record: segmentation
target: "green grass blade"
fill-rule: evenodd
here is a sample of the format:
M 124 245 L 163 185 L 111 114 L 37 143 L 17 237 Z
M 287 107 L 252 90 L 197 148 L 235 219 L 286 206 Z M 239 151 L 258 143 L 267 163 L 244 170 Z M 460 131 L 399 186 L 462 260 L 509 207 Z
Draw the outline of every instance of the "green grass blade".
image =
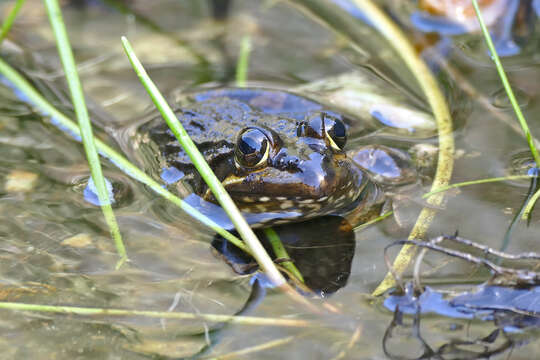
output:
M 498 177 L 482 179 L 468 181 L 457 183 L 452 184 L 442 187 L 433 190 L 427 193 L 422 196 L 423 198 L 427 198 L 435 194 L 446 191 L 451 189 L 456 188 L 473 185 L 483 184 L 488 183 L 505 181 L 516 180 L 530 179 L 532 177 L 529 175 L 511 175 L 513 176 Z
M 284 278 L 278 270 L 250 227 L 247 223 L 219 180 L 214 174 L 181 124 L 153 82 L 148 76 L 144 68 L 137 58 L 130 44 L 126 38 L 122 36 L 122 42 L 127 55 L 141 82 L 149 94 L 157 108 L 158 108 L 169 127 L 190 158 L 199 173 L 207 184 L 222 207 L 226 211 L 238 232 L 251 250 L 252 255 L 269 278 L 272 283 L 277 286 L 287 286 Z
M 236 69 L 236 85 L 239 87 L 246 87 L 247 76 L 249 67 L 249 60 L 251 49 L 251 42 L 250 37 L 246 35 L 242 38 L 240 50 L 237 64 Z
M 264 229 L 265 234 L 269 241 L 273 249 L 274 253 L 278 259 L 288 259 L 290 258 L 278 235 L 272 227 Z M 280 264 L 297 278 L 300 282 L 304 283 L 304 279 L 302 275 L 295 265 L 293 261 L 285 261 Z
M 8 15 L 5 20 L 0 31 L 0 45 L 4 39 L 5 39 L 11 28 L 17 15 L 22 7 L 25 1 L 26 0 L 17 0 L 13 8 Z
M 525 135 L 532 155 L 537 167 L 540 166 L 540 156 L 535 146 L 526 120 L 524 117 L 505 72 L 490 35 L 482 16 L 478 5 L 477 0 L 472 0 L 473 5 L 486 43 L 491 54 L 491 57 L 495 64 L 498 73 L 505 90 Z
M 98 139 L 94 139 L 95 144 L 101 155 L 107 158 L 122 171 L 136 180 L 146 185 L 159 195 L 170 201 L 182 209 L 189 215 L 196 219 L 244 251 L 250 254 L 249 250 L 242 241 L 222 228 L 214 222 L 178 197 L 166 190 L 157 182 L 147 175 L 110 147 Z M 31 103 L 38 107 L 45 116 L 50 116 L 53 123 L 60 128 L 76 137 L 80 137 L 80 130 L 76 123 L 75 123 L 53 106 L 45 99 L 14 69 L 0 58 L 0 73 L 6 77 L 17 89 L 23 92 Z
M 75 111 L 81 131 L 82 140 L 93 181 L 95 185 L 102 210 L 120 258 L 116 268 L 119 268 L 127 259 L 127 254 L 111 204 L 107 191 L 104 177 L 102 171 L 97 150 L 95 145 L 91 126 L 87 109 L 85 102 L 81 84 L 78 75 L 73 55 L 62 17 L 61 11 L 57 0 L 44 0 L 49 18 L 54 34 L 59 54 L 65 73 Z
M 501 62 L 488 30 L 481 14 L 481 11 L 476 0 L 472 0 L 473 5 L 486 43 L 491 54 L 491 57 L 494 62 L 501 81 L 524 133 L 533 158 L 537 168 L 540 166 L 540 156 L 537 149 L 534 144 L 534 140 L 531 134 L 526 120 L 516 99 Z M 540 196 L 540 191 L 539 191 L 530 198 L 529 202 L 523 211 L 521 219 L 524 220 L 530 219 L 530 215 L 534 207 L 536 202 Z

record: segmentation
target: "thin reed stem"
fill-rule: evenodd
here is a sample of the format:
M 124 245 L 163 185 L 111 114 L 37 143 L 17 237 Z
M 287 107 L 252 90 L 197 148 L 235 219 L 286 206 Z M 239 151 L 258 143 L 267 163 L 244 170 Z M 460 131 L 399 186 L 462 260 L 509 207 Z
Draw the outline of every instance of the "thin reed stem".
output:
M 1 44 L 8 34 L 11 29 L 14 22 L 17 16 L 25 1 L 26 0 L 17 0 L 15 4 L 2 25 L 2 27 L 0 31 L 0 44 Z
M 252 255 L 273 284 L 279 287 L 284 286 L 288 286 L 284 278 L 274 264 L 272 260 L 265 250 L 248 224 L 219 180 L 215 175 L 183 127 L 166 101 L 148 75 L 140 62 L 137 58 L 127 38 L 122 37 L 122 42 L 126 53 L 137 75 L 171 130 L 181 145 L 188 155 L 201 176 L 207 184 L 220 204 L 229 216 L 235 227 L 247 245 L 251 250 Z
M 251 49 L 251 42 L 250 37 L 247 35 L 242 38 L 240 50 L 236 68 L 236 85 L 239 87 L 246 87 L 247 76 L 249 67 L 249 60 Z
M 505 72 L 488 30 L 482 16 L 478 5 L 477 0 L 472 0 L 473 5 L 481 28 L 492 59 L 494 62 L 498 73 L 505 90 L 525 135 L 532 155 L 537 167 L 540 166 L 540 157 L 535 145 L 526 120 L 521 110 Z
M 117 269 L 128 260 L 126 250 L 122 238 L 111 204 L 106 186 L 106 182 L 102 172 L 98 154 L 94 141 L 91 125 L 80 81 L 78 75 L 73 55 L 63 20 L 60 8 L 57 0 L 44 0 L 49 18 L 54 34 L 59 54 L 65 73 L 75 111 L 81 131 L 81 136 L 91 174 L 97 193 L 101 208 L 113 239 L 120 259 L 116 267 Z

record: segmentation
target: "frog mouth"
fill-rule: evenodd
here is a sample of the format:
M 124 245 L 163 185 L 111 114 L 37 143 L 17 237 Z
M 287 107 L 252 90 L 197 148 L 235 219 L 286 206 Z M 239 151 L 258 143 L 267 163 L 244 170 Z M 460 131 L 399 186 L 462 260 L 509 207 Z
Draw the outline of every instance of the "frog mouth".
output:
M 367 180 L 365 177 L 349 179 L 342 178 L 327 186 L 330 190 L 313 189 L 302 183 L 297 182 L 271 183 L 259 184 L 250 174 L 244 177 L 230 175 L 221 182 L 241 211 L 249 213 L 296 211 L 300 212 L 303 218 L 325 215 L 346 207 L 357 199 L 367 184 Z M 208 189 L 203 198 L 208 201 L 216 202 L 215 197 Z

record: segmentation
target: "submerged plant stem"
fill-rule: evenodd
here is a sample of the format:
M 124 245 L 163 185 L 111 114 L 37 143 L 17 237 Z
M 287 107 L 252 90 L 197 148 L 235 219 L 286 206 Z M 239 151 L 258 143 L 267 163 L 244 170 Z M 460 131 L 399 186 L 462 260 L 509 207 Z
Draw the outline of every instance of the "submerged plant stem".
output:
M 58 306 L 10 302 L 0 302 L 0 309 L 54 313 L 70 315 L 89 316 L 114 316 L 118 317 L 133 316 L 140 316 L 153 318 L 187 320 L 202 320 L 216 322 L 223 322 L 247 325 L 269 326 L 302 327 L 313 326 L 313 323 L 303 320 L 268 318 L 245 316 L 210 314 L 195 314 L 180 312 L 171 312 L 149 311 L 121 309 L 93 308 L 69 306 Z
M 274 253 L 278 259 L 288 259 L 290 258 L 280 239 L 278 235 L 272 227 L 264 229 L 265 234 L 269 241 L 273 249 Z M 302 275 L 295 265 L 293 261 L 288 260 L 281 263 L 281 265 L 297 278 L 300 282 L 304 283 L 304 279 Z
M 54 34 L 59 54 L 65 73 L 75 111 L 81 131 L 81 136 L 92 178 L 96 188 L 101 208 L 114 241 L 120 260 L 117 264 L 117 269 L 127 260 L 127 256 L 117 222 L 113 212 L 106 185 L 94 140 L 88 113 L 85 102 L 73 55 L 62 17 L 61 11 L 57 0 L 45 0 L 45 3 L 50 21 Z
M 378 30 L 401 57 L 418 82 L 425 95 L 432 110 L 437 123 L 439 146 L 438 164 L 432 187 L 433 191 L 448 184 L 452 175 L 454 146 L 451 117 L 445 99 L 428 67 L 419 56 L 403 32 L 393 23 L 391 19 L 370 0 L 354 0 L 355 4 L 362 10 Z M 410 239 L 420 239 L 424 237 L 436 213 L 436 208 L 424 207 L 421 212 L 409 236 Z M 408 245 L 403 246 L 393 264 L 393 271 L 397 274 L 402 274 L 413 260 L 418 248 Z M 380 295 L 395 285 L 395 279 L 389 271 L 384 279 L 374 291 L 372 295 Z M 427 202 L 437 207 L 443 202 L 443 195 L 439 193 L 430 197 Z
M 16 17 L 25 1 L 26 0 L 17 0 L 15 4 L 5 20 L 0 31 L 0 44 L 1 44 L 8 34 L 14 22 Z

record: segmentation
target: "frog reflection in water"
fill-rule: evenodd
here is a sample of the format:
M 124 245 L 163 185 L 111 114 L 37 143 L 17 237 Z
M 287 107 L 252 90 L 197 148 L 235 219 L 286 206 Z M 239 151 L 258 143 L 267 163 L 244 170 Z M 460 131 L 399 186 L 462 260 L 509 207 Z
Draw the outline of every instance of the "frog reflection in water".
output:
M 181 108 L 175 110 L 175 114 L 239 208 L 245 213 L 272 213 L 276 215 L 263 222 L 268 225 L 301 220 L 329 214 L 344 214 L 359 206 L 368 212 L 372 205 L 381 205 L 382 195 L 379 189 L 344 152 L 347 136 L 347 126 L 339 114 L 323 109 L 321 105 L 307 99 L 286 92 L 255 89 L 226 89 L 208 91 L 191 96 L 187 104 L 180 104 Z M 156 117 L 143 125 L 140 130 L 147 142 L 154 145 L 152 149 L 161 168 L 175 168 L 185 174 L 182 184 L 189 184 L 193 192 L 207 201 L 215 202 L 214 197 L 161 117 Z

